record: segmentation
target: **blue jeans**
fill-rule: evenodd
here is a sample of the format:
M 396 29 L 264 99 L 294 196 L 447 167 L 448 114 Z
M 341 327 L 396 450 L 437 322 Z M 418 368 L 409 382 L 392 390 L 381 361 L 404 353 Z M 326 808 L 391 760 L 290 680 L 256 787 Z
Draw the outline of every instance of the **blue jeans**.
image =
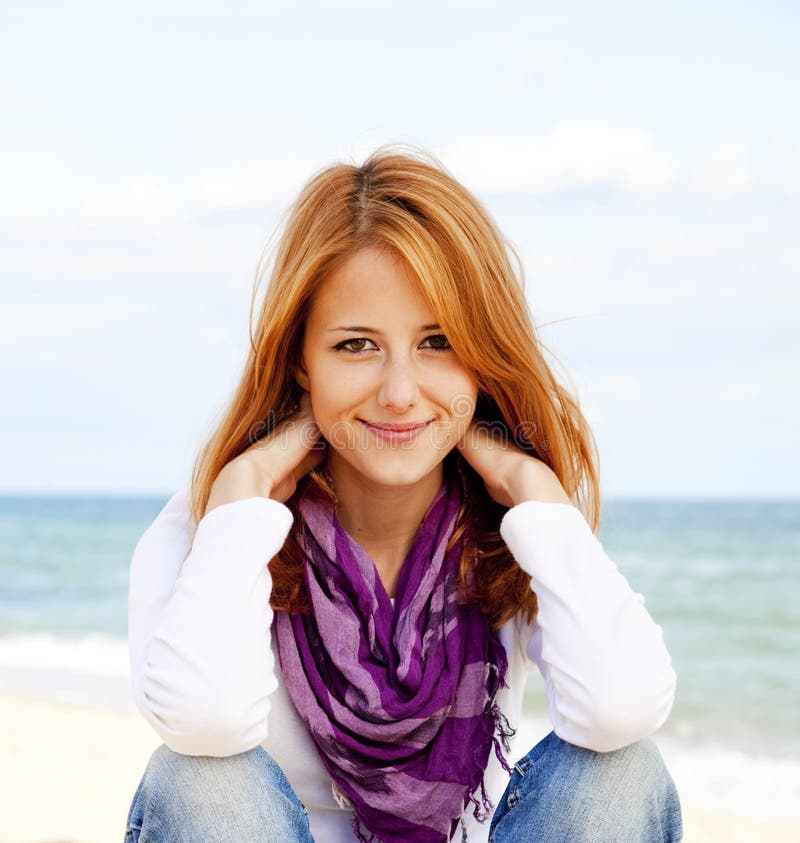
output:
M 682 815 L 677 791 L 656 744 L 650 737 L 609 753 L 600 753 L 570 744 L 551 731 L 515 765 L 508 785 L 491 819 L 489 843 L 532 841 L 539 843 L 669 843 L 682 840 Z M 124 843 L 310 843 L 314 843 L 305 810 L 279 766 L 261 746 L 231 757 L 188 756 L 176 753 L 162 744 L 152 755 L 131 803 Z

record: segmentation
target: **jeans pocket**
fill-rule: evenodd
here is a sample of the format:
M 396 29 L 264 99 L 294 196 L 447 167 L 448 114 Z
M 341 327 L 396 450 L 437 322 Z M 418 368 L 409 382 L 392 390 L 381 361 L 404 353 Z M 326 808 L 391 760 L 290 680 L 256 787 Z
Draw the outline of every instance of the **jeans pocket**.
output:
M 524 776 L 530 768 L 530 763 L 527 756 L 521 759 L 514 766 L 507 786 L 496 808 L 490 823 L 489 832 L 489 843 L 492 843 L 493 839 L 494 830 L 496 826 L 504 816 L 510 812 L 519 802 L 518 788 Z

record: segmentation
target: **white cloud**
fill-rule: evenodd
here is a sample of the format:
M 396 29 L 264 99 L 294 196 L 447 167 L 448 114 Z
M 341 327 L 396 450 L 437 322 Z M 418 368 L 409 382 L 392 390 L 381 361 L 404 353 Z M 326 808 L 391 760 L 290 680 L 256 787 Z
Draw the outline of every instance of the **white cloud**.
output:
M 12 110 L 12 109 L 45 108 L 49 105 L 49 101 L 47 97 L 39 92 L 34 92 L 29 89 L 24 91 L 19 85 L 13 86 L 0 84 L 0 108 Z
M 219 323 L 207 323 L 198 325 L 191 329 L 190 342 L 191 345 L 214 346 L 222 346 L 226 344 L 234 345 L 238 338 L 233 335 L 232 326 L 226 325 Z M 243 333 L 246 326 L 242 326 Z
M 104 288 L 119 287 L 121 282 L 131 281 L 140 289 L 162 288 L 167 285 L 177 290 L 191 289 L 195 294 L 212 289 L 232 298 L 249 296 L 258 259 L 265 237 L 262 225 L 244 225 L 233 228 L 218 225 L 202 227 L 167 223 L 155 228 L 132 225 L 110 230 L 113 235 L 89 226 L 77 227 L 65 223 L 64 227 L 44 221 L 40 229 L 34 224 L 0 229 L 0 236 L 9 236 L 9 244 L 4 248 L 0 265 L 0 278 L 58 286 L 70 284 L 90 285 Z
M 498 94 L 511 94 L 519 92 L 525 88 L 526 80 L 524 74 L 512 72 L 498 79 L 493 85 L 491 90 Z
M 311 174 L 315 166 L 304 160 L 283 160 L 278 164 L 267 166 L 252 165 L 218 171 L 207 176 L 201 188 L 201 199 L 204 209 L 213 212 L 227 212 L 260 207 L 274 203 L 284 203 L 293 198 Z
M 630 421 L 642 417 L 667 419 L 670 411 L 688 407 L 699 419 L 722 405 L 739 411 L 764 406 L 771 400 L 786 402 L 800 398 L 800 382 L 794 370 L 778 371 L 756 371 L 744 373 L 717 373 L 686 378 L 676 374 L 669 374 L 662 378 L 649 377 L 643 378 L 625 371 L 609 371 L 580 377 L 579 402 L 591 425 L 596 428 L 609 420 L 618 426 L 621 416 Z
M 112 191 L 95 194 L 85 199 L 82 205 L 83 213 L 89 222 L 102 225 L 142 225 L 161 224 L 175 218 L 175 210 L 168 196 L 158 184 L 153 181 L 141 181 L 131 183 Z
M 780 263 L 785 267 L 792 271 L 800 272 L 800 249 L 795 247 L 791 247 L 785 251 L 780 258 Z
M 800 397 L 800 381 L 797 371 L 788 370 L 780 371 L 773 370 L 738 373 L 718 374 L 681 381 L 651 397 L 654 405 L 667 405 L 683 402 L 698 402 L 698 406 L 707 404 L 709 396 L 713 396 L 714 404 L 746 404 L 772 395 Z
M 188 356 L 213 352 L 215 363 L 232 365 L 237 362 L 247 341 L 247 307 L 242 307 L 239 312 L 205 315 L 201 310 L 203 302 L 198 300 L 196 309 L 172 312 L 145 295 L 117 292 L 113 295 L 73 294 L 26 295 L 5 296 L 0 311 L 0 365 L 24 363 L 26 367 L 36 367 L 59 371 L 84 370 L 111 371 L 128 364 L 140 367 L 163 365 L 185 349 Z
M 121 330 L 126 330 L 133 322 L 142 320 L 148 313 L 147 301 L 129 296 L 24 295 L 20 296 L 5 296 L 0 314 L 0 358 L 14 363 L 24 359 L 26 365 L 50 365 L 61 369 L 112 368 L 114 362 L 107 349 L 118 337 Z
M 518 248 L 524 261 L 526 280 L 529 284 L 539 275 L 547 275 L 579 274 L 591 269 L 591 261 L 576 252 L 558 251 L 545 246 L 538 248 L 526 248 L 520 244 Z
M 66 216 L 50 209 L 40 209 L 34 212 L 29 210 L 10 213 L 0 208 L 0 238 L 16 248 L 32 246 L 38 249 L 64 245 L 72 249 L 87 247 L 93 249 L 100 243 L 107 247 L 122 248 L 139 247 L 145 242 L 152 249 L 174 242 L 174 232 L 179 225 L 173 222 L 161 224 L 157 227 L 132 224 L 105 229 L 99 235 L 97 226 L 89 220 L 76 214 Z
M 641 407 L 645 389 L 638 377 L 629 372 L 611 372 L 576 378 L 579 384 L 578 400 L 592 426 L 603 424 L 607 418 L 613 418 L 620 413 L 620 407 Z
M 749 139 L 742 137 L 730 137 L 720 141 L 701 159 L 694 169 L 693 180 L 694 187 L 700 192 L 714 197 L 727 198 L 750 192 L 756 186 L 756 179 L 751 161 L 750 147 L 751 143 Z
M 494 40 L 487 45 L 487 50 L 491 55 L 513 60 L 514 63 L 521 65 L 539 75 L 549 75 L 562 67 L 562 56 L 558 51 L 551 47 L 534 46 L 526 42 L 512 39 Z
M 640 379 L 631 373 L 625 372 L 610 372 L 600 376 L 597 380 L 598 388 L 603 389 L 608 393 L 615 395 L 626 395 L 637 396 L 641 394 L 642 390 L 642 385 Z
M 728 255 L 737 244 L 731 242 L 730 232 L 709 230 L 708 225 L 701 228 L 673 222 L 670 227 L 659 227 L 637 234 L 638 243 L 644 252 L 657 262 L 673 263 L 715 261 Z
M 447 146 L 438 154 L 448 168 L 477 191 L 546 194 L 567 190 L 609 187 L 636 194 L 659 194 L 669 190 L 676 182 L 679 168 L 667 153 L 660 149 L 648 131 L 638 126 L 606 123 L 568 123 L 557 127 L 537 140 L 499 134 L 483 135 Z
M 117 294 L 113 296 L 37 295 L 3 296 L 3 307 L 0 311 L 0 345 L 12 348 L 21 343 L 39 344 L 43 339 L 55 341 L 80 337 L 104 338 L 107 334 L 109 325 L 143 316 L 148 308 L 145 300 Z
M 643 381 L 635 375 L 627 372 L 608 372 L 595 377 L 587 384 L 592 393 L 593 402 L 601 406 L 608 401 L 617 409 L 623 404 L 627 408 L 665 407 L 685 403 L 696 403 L 698 407 L 708 406 L 709 396 L 713 396 L 713 404 L 744 405 L 771 396 L 800 397 L 800 382 L 797 371 L 783 370 L 698 374 L 694 372 L 691 378 L 685 378 L 678 374 L 669 375 L 664 379 L 650 379 Z
M 215 272 L 220 274 L 229 272 L 232 262 L 231 257 L 226 258 L 223 252 L 207 247 L 193 252 L 189 247 L 192 238 L 176 236 L 175 242 L 168 252 L 162 254 L 120 249 L 110 250 L 99 245 L 93 250 L 77 254 L 61 253 L 32 255 L 28 258 L 26 275 L 31 278 L 44 280 L 107 283 L 119 278 L 138 278 L 142 285 L 162 284 L 165 276 L 173 278 L 178 274 L 186 275 L 192 273 L 208 276 Z

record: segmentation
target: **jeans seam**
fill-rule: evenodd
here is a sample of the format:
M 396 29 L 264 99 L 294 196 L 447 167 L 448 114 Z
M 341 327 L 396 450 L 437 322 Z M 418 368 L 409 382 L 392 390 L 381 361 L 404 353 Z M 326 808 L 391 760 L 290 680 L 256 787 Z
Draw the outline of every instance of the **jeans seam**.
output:
M 138 805 L 141 800 L 144 781 L 143 777 L 138 785 L 131 804 L 126 825 L 126 834 L 136 831 L 140 835 L 142 827 L 141 823 L 136 816 Z

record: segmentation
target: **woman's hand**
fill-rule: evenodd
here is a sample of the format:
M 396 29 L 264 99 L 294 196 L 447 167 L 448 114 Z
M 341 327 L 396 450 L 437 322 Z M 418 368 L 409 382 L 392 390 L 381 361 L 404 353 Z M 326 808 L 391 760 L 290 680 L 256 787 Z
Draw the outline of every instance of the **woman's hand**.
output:
M 509 508 L 527 500 L 564 503 L 572 503 L 554 472 L 542 461 L 512 444 L 502 441 L 498 431 L 487 429 L 486 424 L 473 421 L 464 435 L 457 444 L 457 448 L 483 480 L 490 496 L 500 504 Z
M 297 411 L 277 424 L 270 434 L 252 445 L 228 463 L 218 475 L 213 485 L 205 512 L 221 504 L 250 497 L 269 497 L 282 503 L 288 500 L 296 489 L 298 481 L 313 468 L 324 460 L 326 453 L 326 443 L 320 436 L 320 429 L 313 416 L 308 392 L 303 392 Z

